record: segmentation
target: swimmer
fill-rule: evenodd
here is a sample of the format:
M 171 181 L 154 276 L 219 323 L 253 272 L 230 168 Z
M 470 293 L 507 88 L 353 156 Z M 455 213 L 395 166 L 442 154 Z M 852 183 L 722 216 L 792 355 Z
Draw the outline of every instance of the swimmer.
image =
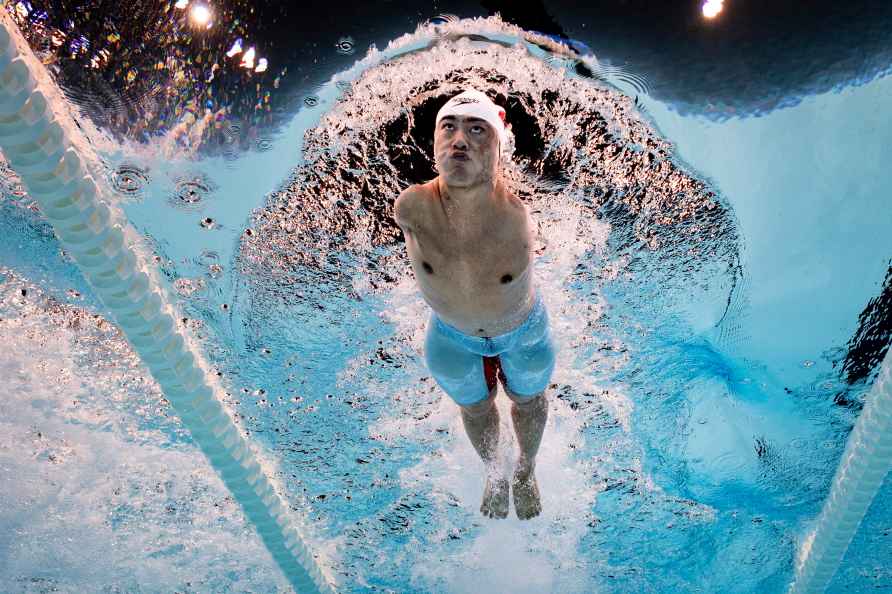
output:
M 435 116 L 434 154 L 439 174 L 434 180 L 405 189 L 394 203 L 394 216 L 405 237 L 408 255 L 422 295 L 432 310 L 425 343 L 426 364 L 439 386 L 459 406 L 466 433 L 487 469 L 481 512 L 492 519 L 508 516 L 510 486 L 517 516 L 522 520 L 538 516 L 542 509 L 535 474 L 535 460 L 547 419 L 548 406 L 546 392 L 556 362 L 546 309 L 535 286 L 531 267 L 535 228 L 526 206 L 506 188 L 501 178 L 500 155 L 506 139 L 505 110 L 491 101 L 484 93 L 470 89 L 450 99 Z M 511 415 L 520 450 L 511 481 L 498 469 L 496 448 L 499 440 L 499 416 L 494 401 L 499 381 L 512 402 Z

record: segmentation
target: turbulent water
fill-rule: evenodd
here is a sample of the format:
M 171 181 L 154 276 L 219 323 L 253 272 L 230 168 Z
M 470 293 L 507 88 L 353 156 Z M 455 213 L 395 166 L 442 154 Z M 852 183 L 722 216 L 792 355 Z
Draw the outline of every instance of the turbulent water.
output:
M 593 557 L 578 558 L 575 550 L 595 545 L 626 551 L 637 547 L 614 538 L 601 542 L 600 530 L 629 533 L 629 525 L 603 524 L 601 506 L 592 506 L 600 489 L 620 487 L 639 502 L 650 478 L 641 466 L 642 450 L 628 435 L 632 396 L 620 385 L 612 395 L 603 380 L 624 367 L 628 354 L 621 328 L 645 333 L 685 313 L 677 305 L 692 299 L 706 303 L 710 319 L 693 321 L 708 329 L 724 317 L 729 327 L 737 321 L 726 314 L 738 268 L 734 220 L 715 192 L 671 160 L 668 143 L 650 129 L 629 100 L 595 81 L 569 77 L 531 54 L 526 48 L 448 35 L 448 30 L 425 52 L 408 54 L 362 74 L 304 138 L 303 163 L 255 217 L 241 244 L 232 327 L 234 343 L 243 350 L 236 373 L 254 389 L 301 400 L 297 406 L 277 406 L 255 422 L 290 467 L 299 468 L 300 485 L 326 497 L 314 509 L 331 511 L 331 536 L 343 535 L 346 566 L 365 580 L 367 559 L 375 559 L 374 575 L 388 575 L 387 585 L 396 589 L 420 558 L 444 557 L 437 563 L 459 570 L 476 540 L 491 538 L 475 515 L 478 484 L 458 502 L 454 485 L 433 470 L 430 448 L 455 448 L 463 437 L 420 361 L 420 344 L 427 316 L 415 293 L 390 207 L 402 186 L 434 178 L 431 145 L 434 113 L 447 98 L 465 86 L 488 89 L 506 107 L 514 135 L 514 157 L 504 172 L 510 189 L 530 206 L 541 228 L 535 272 L 553 316 L 561 352 L 553 387 L 554 431 L 541 464 L 545 485 L 551 465 L 574 474 L 574 496 L 552 494 L 543 525 L 531 529 L 549 544 L 531 552 L 549 587 L 585 592 L 593 575 L 616 571 Z M 680 515 L 676 531 L 692 530 L 715 513 L 690 499 L 662 494 L 643 504 L 652 512 Z M 379 550 L 411 543 L 412 556 L 381 555 Z M 639 581 L 634 566 L 617 572 L 630 588 Z M 472 456 L 461 460 L 462 473 L 479 473 Z M 482 568 L 498 573 L 498 565 L 479 550 Z M 605 304 L 604 286 L 628 295 Z M 320 431 L 320 418 L 339 418 L 336 426 Z M 690 323 L 679 319 L 675 333 L 690 331 Z M 573 572 L 558 571 L 573 557 Z M 421 590 L 438 588 L 419 580 Z M 368 431 L 384 422 L 387 431 Z
M 144 233 L 170 292 L 228 389 L 227 404 L 265 456 L 323 563 L 343 591 L 544 592 L 781 591 L 790 578 L 802 525 L 817 512 L 857 408 L 833 405 L 841 386 L 834 374 L 819 377 L 828 387 L 789 383 L 737 351 L 748 340 L 749 282 L 742 235 L 731 204 L 718 187 L 685 163 L 638 103 L 546 41 L 513 43 L 524 32 L 493 19 L 431 23 L 392 44 L 388 61 L 373 50 L 359 67 L 335 77 L 300 120 L 257 155 L 171 162 L 126 145 L 106 157 L 111 183 L 133 224 Z M 0 524 L 16 537 L 0 541 L 12 590 L 273 591 L 285 584 L 127 346 L 110 325 L 20 189 L 10 180 L 3 194 L 3 229 L 19 243 L 2 249 L 2 334 L 12 347 L 0 360 L 15 397 L 3 403 L 0 469 L 28 480 L 0 486 Z M 551 412 L 537 467 L 545 512 L 536 521 L 487 521 L 478 514 L 482 470 L 455 412 L 424 368 L 422 346 L 428 312 L 416 289 L 390 205 L 403 187 L 436 177 L 432 156 L 433 115 L 448 98 L 468 85 L 485 91 L 507 110 L 513 156 L 503 164 L 506 185 L 529 206 L 539 227 L 534 274 L 553 322 L 559 360 L 550 391 Z M 506 460 L 512 445 L 505 399 L 500 397 Z M 259 162 L 277 179 L 256 180 Z M 864 575 L 863 567 L 843 575 L 852 583 Z M 102 558 L 115 560 L 113 571 L 95 564 Z M 888 575 L 874 571 L 875 584 L 888 584 Z

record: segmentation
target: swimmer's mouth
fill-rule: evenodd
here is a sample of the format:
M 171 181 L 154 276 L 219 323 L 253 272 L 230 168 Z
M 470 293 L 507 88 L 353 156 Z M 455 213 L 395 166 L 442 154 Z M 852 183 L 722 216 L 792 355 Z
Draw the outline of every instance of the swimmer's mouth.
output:
M 452 159 L 462 161 L 468 161 L 470 160 L 467 154 L 463 153 L 455 153 L 452 155 Z

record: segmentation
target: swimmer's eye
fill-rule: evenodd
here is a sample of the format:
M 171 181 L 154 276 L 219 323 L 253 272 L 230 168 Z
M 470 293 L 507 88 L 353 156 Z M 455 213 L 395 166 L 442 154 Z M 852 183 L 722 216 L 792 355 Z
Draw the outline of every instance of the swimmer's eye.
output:
M 481 133 L 485 132 L 485 128 L 483 126 L 479 125 L 473 125 L 471 128 L 472 131 L 476 129 Z M 445 122 L 441 124 L 441 129 L 450 129 L 454 126 L 449 122 Z

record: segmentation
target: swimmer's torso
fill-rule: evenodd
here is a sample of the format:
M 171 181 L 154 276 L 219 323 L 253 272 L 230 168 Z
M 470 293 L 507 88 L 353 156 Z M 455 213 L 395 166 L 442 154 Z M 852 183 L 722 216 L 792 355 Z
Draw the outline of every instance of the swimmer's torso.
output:
M 404 226 L 408 254 L 422 294 L 427 302 L 443 321 L 472 336 L 495 336 L 510 331 L 523 322 L 533 305 L 534 297 L 531 261 L 534 236 L 528 213 L 523 204 L 499 183 L 495 198 L 489 208 L 478 216 L 459 218 L 447 216 L 435 180 L 413 187 L 412 221 Z

